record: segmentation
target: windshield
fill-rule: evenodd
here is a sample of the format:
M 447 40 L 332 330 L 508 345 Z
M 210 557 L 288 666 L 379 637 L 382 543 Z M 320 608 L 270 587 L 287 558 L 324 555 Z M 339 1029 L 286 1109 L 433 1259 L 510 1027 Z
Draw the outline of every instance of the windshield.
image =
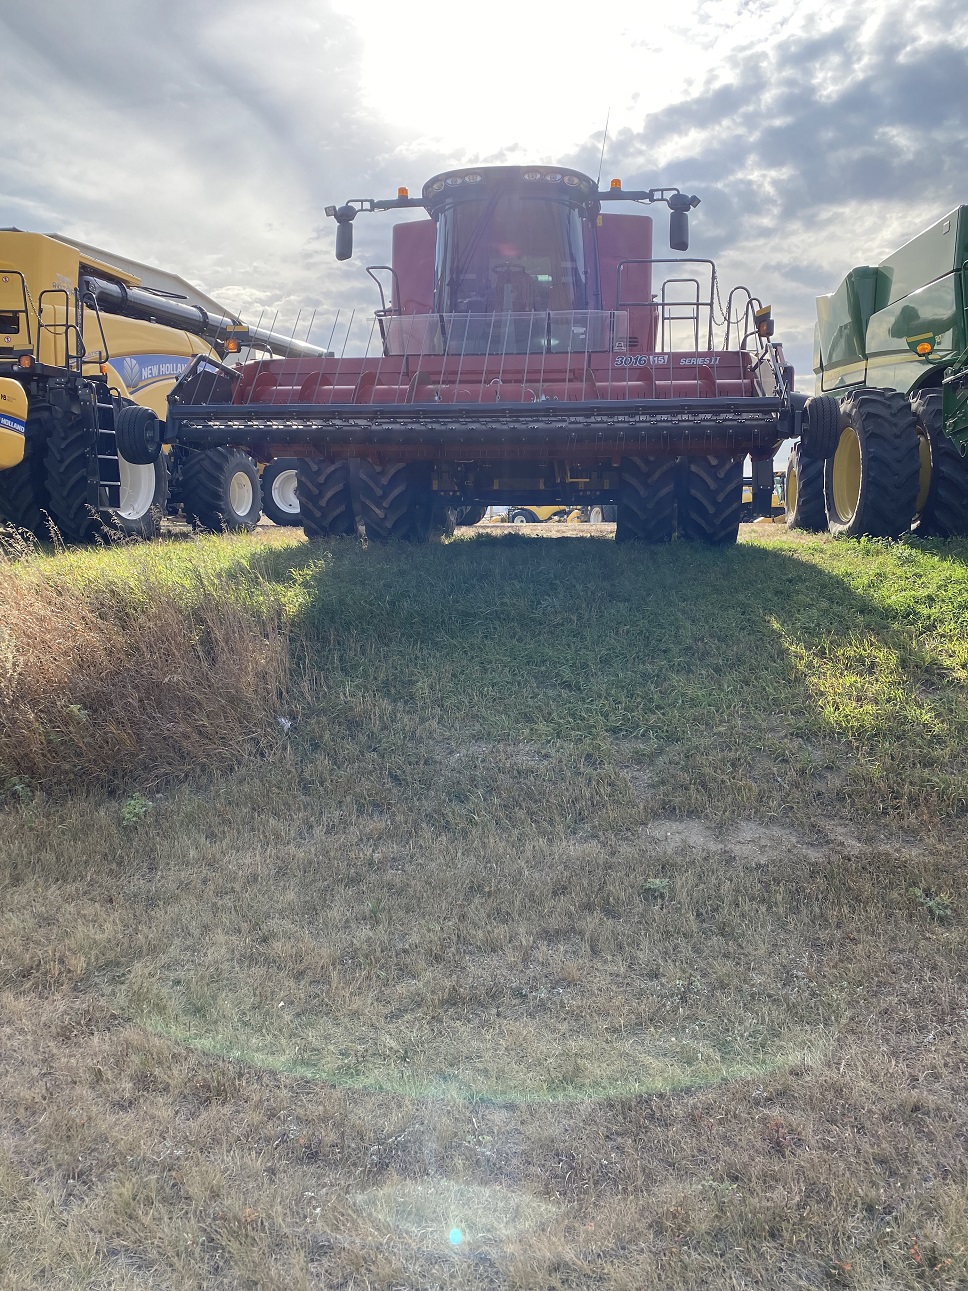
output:
M 446 313 L 520 313 L 587 309 L 587 294 L 583 260 L 582 219 L 580 208 L 564 201 L 505 192 L 486 198 L 455 201 L 440 211 L 438 222 L 435 310 Z

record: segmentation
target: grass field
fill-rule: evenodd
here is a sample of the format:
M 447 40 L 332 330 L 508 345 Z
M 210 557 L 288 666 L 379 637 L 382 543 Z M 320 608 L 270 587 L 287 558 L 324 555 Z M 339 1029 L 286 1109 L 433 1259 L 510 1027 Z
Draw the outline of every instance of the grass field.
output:
M 611 541 L 468 532 L 437 548 L 361 548 L 347 541 L 308 545 L 285 531 L 50 555 L 12 551 L 0 565 L 0 1286 L 26 1288 L 522 1288 L 959 1288 L 968 1285 L 968 985 L 965 978 L 968 791 L 968 543 L 845 543 L 750 525 L 736 549 L 616 547 Z

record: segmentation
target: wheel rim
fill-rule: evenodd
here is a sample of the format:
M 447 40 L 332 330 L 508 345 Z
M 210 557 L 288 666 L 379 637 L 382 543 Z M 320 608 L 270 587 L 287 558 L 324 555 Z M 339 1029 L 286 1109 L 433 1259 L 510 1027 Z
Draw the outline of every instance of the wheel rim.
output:
M 138 521 L 148 513 L 154 501 L 156 488 L 156 465 L 136 465 L 119 456 L 120 494 L 120 504 L 116 512 L 121 519 L 131 521 Z
M 595 524 L 599 524 L 604 522 L 604 515 L 602 507 L 594 507 L 590 509 L 589 518 L 589 522 Z
M 297 471 L 293 469 L 281 472 L 273 481 L 270 490 L 273 501 L 280 510 L 292 516 L 299 516 L 299 504 L 297 494 Z
M 833 461 L 833 485 L 834 501 L 838 519 L 842 522 L 849 522 L 856 513 L 860 498 L 862 458 L 859 438 L 853 427 L 846 427 L 842 433 Z
M 919 516 L 926 505 L 931 482 L 932 465 L 930 440 L 923 427 L 919 423 L 918 427 L 919 469 L 919 487 L 915 510 L 915 515 Z
M 231 478 L 229 490 L 229 499 L 233 512 L 240 517 L 247 517 L 252 510 L 254 494 L 251 481 L 246 473 L 238 470 Z
M 512 524 L 523 525 L 529 523 L 527 517 L 522 515 L 518 515 L 512 518 Z

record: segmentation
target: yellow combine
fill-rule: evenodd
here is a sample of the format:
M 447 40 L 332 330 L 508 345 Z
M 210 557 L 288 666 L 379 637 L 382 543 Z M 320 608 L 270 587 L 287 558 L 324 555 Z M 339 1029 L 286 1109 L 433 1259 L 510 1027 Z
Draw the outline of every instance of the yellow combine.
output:
M 273 334 L 253 331 L 177 277 L 60 238 L 8 229 L 0 231 L 0 519 L 45 538 L 53 525 L 66 541 L 85 541 L 111 530 L 139 537 L 154 535 L 166 510 L 181 505 L 187 519 L 202 529 L 251 528 L 262 514 L 259 468 L 249 455 L 231 447 L 203 451 L 169 447 L 149 461 L 138 449 L 149 421 L 151 434 L 163 440 L 168 394 L 193 359 L 199 355 L 218 360 L 244 344 L 272 350 Z M 288 352 L 322 353 L 318 348 L 285 342 Z

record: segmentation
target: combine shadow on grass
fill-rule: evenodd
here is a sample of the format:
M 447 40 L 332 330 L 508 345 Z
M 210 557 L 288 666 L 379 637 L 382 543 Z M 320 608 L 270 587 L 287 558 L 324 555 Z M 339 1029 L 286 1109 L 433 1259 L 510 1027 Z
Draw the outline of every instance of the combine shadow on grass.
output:
M 438 743 L 513 743 L 526 763 L 550 754 L 604 772 L 625 768 L 655 809 L 722 818 L 753 814 L 804 816 L 838 803 L 844 812 L 920 821 L 961 811 L 968 688 L 958 649 L 962 608 L 968 613 L 968 585 L 937 552 L 909 547 L 821 543 L 802 549 L 752 544 L 717 550 L 681 543 L 665 547 L 621 548 L 605 542 L 549 542 L 483 535 L 433 548 L 369 547 L 339 542 L 261 552 L 251 567 L 272 584 L 299 584 L 302 599 L 293 627 L 305 674 L 301 729 L 306 740 L 397 743 L 415 759 L 422 731 Z M 928 573 L 941 589 L 935 603 L 917 595 Z

